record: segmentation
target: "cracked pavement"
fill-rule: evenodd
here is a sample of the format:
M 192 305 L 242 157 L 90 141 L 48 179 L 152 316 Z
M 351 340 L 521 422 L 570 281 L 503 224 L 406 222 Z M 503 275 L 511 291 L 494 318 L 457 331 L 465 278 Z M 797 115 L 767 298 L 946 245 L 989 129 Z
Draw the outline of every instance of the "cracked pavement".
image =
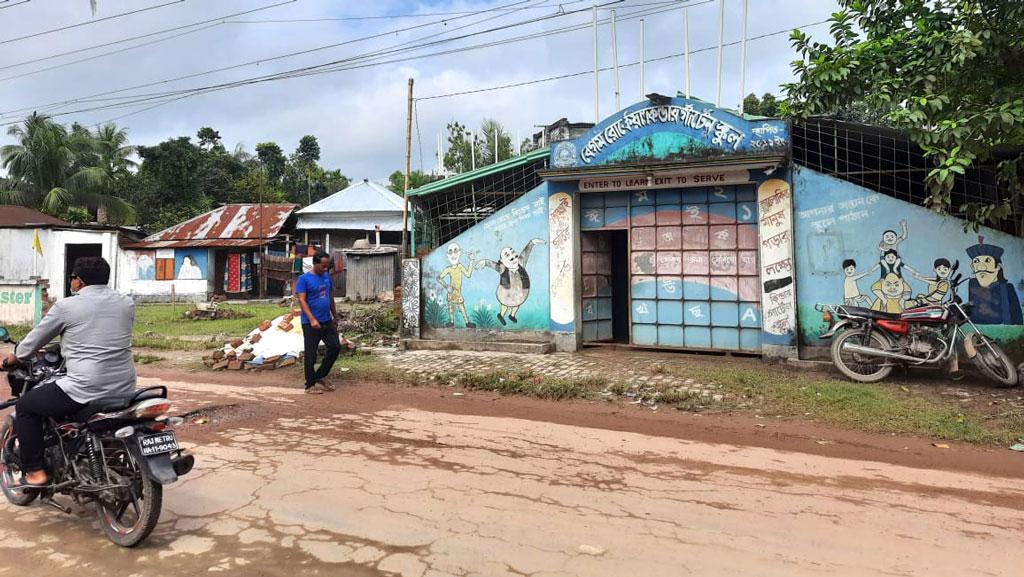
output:
M 265 386 L 199 382 L 205 374 L 184 375 L 169 383 L 178 410 L 208 410 L 214 417 L 210 427 L 186 426 L 179 435 L 197 457 L 196 471 L 166 489 L 161 522 L 145 546 L 125 551 L 104 540 L 90 512 L 77 507 L 71 516 L 47 508 L 0 505 L 0 574 L 167 576 L 171 575 L 400 575 L 404 577 L 695 575 L 913 575 L 1016 575 L 1023 563 L 1024 491 L 1018 479 L 965 472 L 917 469 L 906 466 L 526 419 L 521 417 L 444 411 L 395 398 L 364 409 L 335 406 L 333 402 L 380 385 L 348 385 L 335 394 L 311 398 L 289 385 Z

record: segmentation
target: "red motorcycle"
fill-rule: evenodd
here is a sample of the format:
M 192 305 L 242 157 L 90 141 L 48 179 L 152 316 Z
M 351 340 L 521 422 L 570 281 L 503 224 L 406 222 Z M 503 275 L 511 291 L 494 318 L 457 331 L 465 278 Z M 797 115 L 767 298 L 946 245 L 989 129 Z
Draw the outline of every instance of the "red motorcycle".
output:
M 1019 374 L 1012 361 L 996 343 L 982 334 L 969 317 L 970 303 L 963 303 L 957 295 L 957 287 L 963 282 L 960 274 L 950 280 L 948 295 L 940 304 L 911 307 L 899 313 L 889 313 L 862 307 L 842 305 L 815 305 L 830 328 L 818 338 L 831 340 L 831 359 L 836 368 L 848 378 L 865 383 L 877 382 L 886 378 L 895 366 L 935 366 L 948 362 L 951 370 L 957 373 L 959 357 L 958 343 L 962 342 L 963 350 L 979 370 L 1001 387 L 1013 387 L 1019 383 Z

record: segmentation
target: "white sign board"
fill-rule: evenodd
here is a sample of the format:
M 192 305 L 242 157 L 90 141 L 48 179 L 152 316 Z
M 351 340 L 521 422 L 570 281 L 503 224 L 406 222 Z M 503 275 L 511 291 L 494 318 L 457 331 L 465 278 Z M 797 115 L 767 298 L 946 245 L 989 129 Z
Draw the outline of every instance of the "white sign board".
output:
M 578 190 L 582 192 L 625 191 L 677 188 L 704 186 L 718 186 L 750 183 L 749 171 L 744 169 L 695 169 L 693 170 L 656 173 L 652 175 L 620 176 L 585 178 L 579 180 Z

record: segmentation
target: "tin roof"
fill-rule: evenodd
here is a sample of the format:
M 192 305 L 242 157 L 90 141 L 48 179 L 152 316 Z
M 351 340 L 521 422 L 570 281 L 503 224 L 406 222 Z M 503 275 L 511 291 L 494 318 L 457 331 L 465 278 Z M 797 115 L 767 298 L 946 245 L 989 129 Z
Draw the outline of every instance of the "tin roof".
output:
M 494 174 L 532 162 L 538 159 L 547 158 L 550 154 L 550 147 L 544 147 L 515 157 L 440 180 L 434 181 L 417 188 L 408 191 L 407 195 L 411 197 L 432 194 L 459 184 Z
M 378 183 L 364 179 L 315 203 L 298 211 L 300 218 L 304 215 L 311 215 L 327 213 L 380 212 L 396 212 L 401 213 L 403 209 L 403 202 L 402 197 L 394 193 L 384 186 Z
M 140 242 L 127 246 L 131 248 L 233 247 L 248 246 L 258 246 L 267 242 L 277 236 L 297 205 L 289 204 L 232 204 L 223 206 L 147 237 Z
M 11 205 L 5 205 L 0 210 L 0 227 L 43 225 L 68 225 L 68 223 L 60 219 L 23 206 Z

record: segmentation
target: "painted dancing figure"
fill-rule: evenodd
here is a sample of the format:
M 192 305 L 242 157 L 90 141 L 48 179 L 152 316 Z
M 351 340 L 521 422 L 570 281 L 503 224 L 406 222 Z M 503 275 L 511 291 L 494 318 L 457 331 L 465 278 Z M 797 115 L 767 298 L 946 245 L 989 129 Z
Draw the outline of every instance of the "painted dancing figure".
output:
M 500 252 L 499 261 L 485 260 L 478 261 L 475 265 L 477 269 L 488 267 L 493 269 L 499 273 L 499 284 L 496 291 L 496 297 L 501 307 L 496 317 L 502 325 L 506 325 L 506 315 L 508 320 L 514 323 L 518 322 L 516 315 L 520 307 L 528 299 L 530 288 L 530 279 L 526 267 L 530 254 L 536 245 L 545 244 L 544 240 L 538 238 L 530 240 L 520 253 L 516 253 L 511 247 L 503 247 Z

